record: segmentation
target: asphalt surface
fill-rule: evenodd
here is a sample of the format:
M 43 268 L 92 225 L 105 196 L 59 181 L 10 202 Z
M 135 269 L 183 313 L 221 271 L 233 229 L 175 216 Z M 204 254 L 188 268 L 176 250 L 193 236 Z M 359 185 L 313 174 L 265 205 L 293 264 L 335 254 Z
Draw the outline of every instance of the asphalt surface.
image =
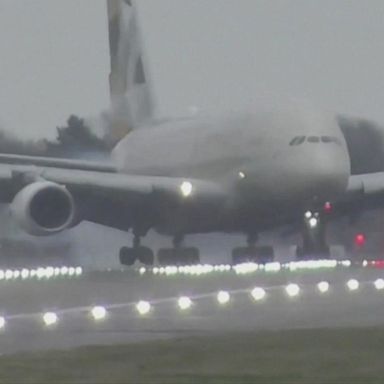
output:
M 127 343 L 166 338 L 210 334 L 217 332 L 256 331 L 303 328 L 367 326 L 384 325 L 384 290 L 377 290 L 373 283 L 376 279 L 384 277 L 384 269 L 353 266 L 304 271 L 254 272 L 246 275 L 238 275 L 234 272 L 215 272 L 201 276 L 157 275 L 147 272 L 142 275 L 134 271 L 87 273 L 79 277 L 67 278 L 18 280 L 0 281 L 0 312 L 7 322 L 0 332 L 0 354 L 47 349 L 64 349 L 85 345 Z M 94 305 L 104 306 L 107 310 L 107 318 L 96 322 L 89 312 Z M 41 316 L 46 312 L 56 312 L 58 317 L 58 323 L 47 328 Z M 145 316 L 139 315 L 135 304 L 141 300 L 151 302 L 151 311 Z M 186 312 L 179 309 L 177 299 L 181 296 L 189 296 L 194 303 Z M 266 295 L 263 300 L 256 302 L 249 293 L 256 286 L 265 288 Z M 289 297 L 284 289 L 289 282 L 299 284 L 300 290 L 298 297 Z M 231 297 L 229 303 L 221 306 L 217 301 L 217 293 L 221 290 L 229 291 Z M 350 291 L 345 283 L 353 278 L 361 282 L 357 291 Z M 324 280 L 330 283 L 330 291 L 321 294 L 316 285 Z

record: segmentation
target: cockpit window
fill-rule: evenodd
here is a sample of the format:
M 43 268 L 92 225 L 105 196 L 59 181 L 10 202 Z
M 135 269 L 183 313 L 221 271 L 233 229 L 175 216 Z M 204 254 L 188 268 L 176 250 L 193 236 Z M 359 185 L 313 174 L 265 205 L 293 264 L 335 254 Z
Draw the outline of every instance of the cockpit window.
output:
M 289 145 L 292 146 L 297 146 L 304 143 L 305 141 L 309 143 L 322 143 L 326 144 L 333 143 L 340 145 L 342 145 L 342 144 L 339 138 L 331 136 L 308 136 L 310 137 L 302 136 L 296 136 L 290 141 Z
M 320 138 L 316 136 L 312 136 L 308 137 L 307 141 L 310 143 L 318 143 L 320 142 Z
M 332 137 L 328 136 L 322 136 L 321 139 L 322 142 L 325 143 L 330 143 L 334 141 L 334 139 Z
M 306 137 L 304 136 L 298 136 L 293 139 L 292 140 L 290 143 L 291 146 L 296 146 L 302 144 L 305 140 Z

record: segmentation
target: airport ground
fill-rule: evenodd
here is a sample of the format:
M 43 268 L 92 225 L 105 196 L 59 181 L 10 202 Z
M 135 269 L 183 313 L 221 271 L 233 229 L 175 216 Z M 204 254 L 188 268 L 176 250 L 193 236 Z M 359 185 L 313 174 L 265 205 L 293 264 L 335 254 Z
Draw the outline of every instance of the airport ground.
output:
M 321 268 L 314 270 L 295 270 L 271 268 L 239 274 L 234 271 L 213 271 L 194 275 L 155 273 L 148 271 L 143 274 L 134 271 L 122 272 L 86 273 L 80 276 L 59 276 L 48 279 L 33 277 L 29 279 L 4 280 L 0 282 L 1 313 L 6 323 L 0 333 L 0 354 L 9 354 L 26 351 L 69 349 L 86 345 L 110 345 L 193 336 L 206 336 L 217 333 L 290 330 L 297 329 L 384 326 L 384 292 L 383 269 L 372 266 L 339 265 L 333 268 Z M 151 305 L 148 314 L 140 314 L 136 306 L 141 300 Z M 191 298 L 191 307 L 181 310 L 178 300 L 181 296 Z M 45 313 L 54 313 L 57 317 L 55 324 L 47 326 L 43 317 Z M 95 320 L 91 312 L 95 306 L 106 310 L 99 320 Z M 217 297 L 219 290 L 228 293 L 228 302 L 220 304 Z M 251 295 L 255 286 L 263 290 L 258 301 Z M 328 283 L 327 292 L 321 292 L 318 285 L 321 281 Z M 294 284 L 292 297 L 287 291 L 288 284 Z
M 335 382 L 334 377 L 348 379 L 352 376 L 372 383 L 384 375 L 377 360 L 384 345 L 380 334 L 384 326 L 384 264 L 330 262 L 324 265 L 290 263 L 291 257 L 280 258 L 282 264 L 275 263 L 256 270 L 254 266 L 236 271 L 222 263 L 228 261 L 225 254 L 205 248 L 203 262 L 212 262 L 216 267 L 202 267 L 192 270 L 158 269 L 122 269 L 115 264 L 108 265 L 100 256 L 104 249 L 79 252 L 80 258 L 66 260 L 79 269 L 63 268 L 59 258 L 45 258 L 44 266 L 51 260 L 54 268 L 39 268 L 35 259 L 31 264 L 33 269 L 12 268 L 0 270 L 0 357 L 0 382 L 109 382 L 151 382 L 211 382 L 284 382 L 285 377 L 295 382 Z M 137 305 L 140 301 L 150 306 L 147 314 L 139 313 Z M 182 309 L 178 300 L 182 297 L 190 299 L 190 307 Z M 226 293 L 224 302 L 218 303 L 219 291 Z M 313 376 L 319 380 L 308 381 Z
M 377 328 L 357 328 L 221 333 L 217 334 L 117 346 L 85 347 L 74 350 L 13 355 L 0 358 L 0 382 L 5 383 L 109 383 L 160 383 L 165 384 L 220 383 L 293 383 L 297 384 L 317 383 L 322 384 L 347 383 L 381 383 L 384 372 L 382 361 L 382 352 L 384 344 L 383 327 Z

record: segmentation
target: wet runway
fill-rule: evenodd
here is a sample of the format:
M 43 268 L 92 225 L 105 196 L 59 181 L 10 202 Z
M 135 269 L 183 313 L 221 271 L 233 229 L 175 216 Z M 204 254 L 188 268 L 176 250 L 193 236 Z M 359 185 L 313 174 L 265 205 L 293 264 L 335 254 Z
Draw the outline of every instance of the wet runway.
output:
M 333 265 L 290 264 L 282 265 L 275 263 L 263 267 L 252 265 L 243 266 L 235 271 L 228 266 L 204 266 L 180 270 L 175 268 L 131 271 L 69 274 L 68 268 L 63 275 L 53 269 L 36 271 L 21 279 L 21 270 L 14 277 L 9 270 L 7 278 L 0 273 L 0 309 L 4 325 L 0 332 L 0 353 L 4 354 L 30 350 L 70 348 L 83 345 L 125 343 L 216 332 L 266 330 L 319 327 L 366 326 L 384 325 L 384 276 L 382 265 L 351 265 L 337 262 Z

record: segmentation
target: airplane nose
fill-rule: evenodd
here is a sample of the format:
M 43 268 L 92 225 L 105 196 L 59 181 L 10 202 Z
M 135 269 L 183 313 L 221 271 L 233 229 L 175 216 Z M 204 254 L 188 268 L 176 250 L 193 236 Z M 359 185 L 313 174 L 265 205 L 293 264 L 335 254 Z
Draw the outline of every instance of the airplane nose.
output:
M 308 185 L 310 191 L 313 196 L 322 200 L 332 200 L 345 191 L 348 182 L 349 174 L 349 160 L 347 152 L 340 147 L 336 147 L 325 150 L 312 152 L 312 159 L 311 163 L 313 172 L 309 179 L 309 180 L 312 185 Z

